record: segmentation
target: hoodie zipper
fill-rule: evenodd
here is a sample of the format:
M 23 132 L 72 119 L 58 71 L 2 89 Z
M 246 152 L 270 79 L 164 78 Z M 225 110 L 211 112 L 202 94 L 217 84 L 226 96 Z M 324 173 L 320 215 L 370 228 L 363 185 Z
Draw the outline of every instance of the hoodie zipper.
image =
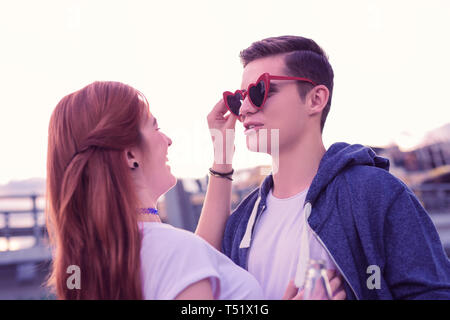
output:
M 350 287 L 354 294 L 357 300 L 360 300 L 354 289 L 346 276 L 328 249 L 320 238 L 316 233 L 311 227 L 309 224 L 310 223 L 307 223 L 309 228 L 325 250 L 331 258 L 338 269 Z

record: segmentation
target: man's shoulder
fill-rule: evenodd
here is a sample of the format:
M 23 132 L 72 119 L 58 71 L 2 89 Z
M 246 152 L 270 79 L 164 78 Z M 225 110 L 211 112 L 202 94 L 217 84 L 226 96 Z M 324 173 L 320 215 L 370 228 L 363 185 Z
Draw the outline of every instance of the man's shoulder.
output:
M 373 221 L 376 220 L 382 222 L 393 203 L 399 200 L 400 195 L 407 192 L 413 196 L 413 193 L 406 184 L 386 170 L 372 166 L 357 165 L 348 169 L 341 175 L 338 190 L 343 193 L 339 197 L 341 205 L 347 203 L 347 209 L 351 209 L 355 218 L 362 217 L 366 220 L 368 212 L 370 212 L 369 219 Z
M 384 169 L 372 166 L 362 165 L 356 165 L 344 171 L 343 178 L 348 185 L 352 187 L 353 192 L 377 192 L 388 193 L 386 192 L 397 194 L 409 188 L 406 184 L 388 171 Z

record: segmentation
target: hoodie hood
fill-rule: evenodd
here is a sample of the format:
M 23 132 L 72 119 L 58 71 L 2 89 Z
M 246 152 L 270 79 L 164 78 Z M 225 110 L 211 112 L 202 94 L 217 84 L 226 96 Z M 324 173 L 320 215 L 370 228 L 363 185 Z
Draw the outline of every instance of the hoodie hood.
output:
M 313 180 L 309 189 L 305 202 L 305 204 L 309 202 L 313 207 L 316 200 L 320 194 L 334 178 L 349 168 L 354 166 L 363 165 L 377 167 L 389 171 L 390 164 L 388 159 L 376 155 L 376 153 L 369 147 L 364 146 L 360 144 L 350 144 L 343 142 L 338 142 L 330 146 L 322 158 L 319 165 L 318 171 Z M 265 203 L 268 192 L 273 186 L 273 177 L 272 174 L 265 178 L 261 186 L 259 195 L 262 203 Z
M 332 145 L 324 155 L 319 165 L 319 168 L 317 173 L 313 180 L 305 202 L 309 202 L 313 205 L 320 194 L 335 177 L 351 167 L 360 165 L 377 167 L 389 171 L 390 164 L 388 159 L 376 155 L 374 151 L 369 147 L 358 144 L 351 144 L 340 142 Z

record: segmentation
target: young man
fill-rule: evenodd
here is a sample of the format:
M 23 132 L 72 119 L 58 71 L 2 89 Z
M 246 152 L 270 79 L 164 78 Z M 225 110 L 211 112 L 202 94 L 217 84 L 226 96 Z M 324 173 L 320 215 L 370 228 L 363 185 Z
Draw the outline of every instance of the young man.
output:
M 358 144 L 335 143 L 326 151 L 322 141 L 322 131 L 330 108 L 333 85 L 333 71 L 323 50 L 312 40 L 292 35 L 267 39 L 254 43 L 240 54 L 244 68 L 241 91 L 224 94 L 224 100 L 215 107 L 208 117 L 210 128 L 219 130 L 232 129 L 236 120 L 234 115 L 223 117 L 227 109 L 239 115 L 246 130 L 248 147 L 253 151 L 265 152 L 258 147 L 267 136 L 267 151 L 273 158 L 273 174 L 266 177 L 261 186 L 245 198 L 229 217 L 230 183 L 216 175 L 210 182 L 220 186 L 213 190 L 224 194 L 223 203 L 210 203 L 207 194 L 199 226 L 215 219 L 217 227 L 201 235 L 225 253 L 237 264 L 251 272 L 261 284 L 268 299 L 280 299 L 290 279 L 297 277 L 296 286 L 302 286 L 309 259 L 324 260 L 328 269 L 335 269 L 344 279 L 347 299 L 450 299 L 450 263 L 444 251 L 436 230 L 427 213 L 412 192 L 406 185 L 389 173 L 389 161 L 376 155 L 371 149 Z M 212 172 L 226 173 L 231 171 L 231 164 L 219 164 L 215 161 Z M 273 130 L 279 132 L 279 139 L 272 139 Z

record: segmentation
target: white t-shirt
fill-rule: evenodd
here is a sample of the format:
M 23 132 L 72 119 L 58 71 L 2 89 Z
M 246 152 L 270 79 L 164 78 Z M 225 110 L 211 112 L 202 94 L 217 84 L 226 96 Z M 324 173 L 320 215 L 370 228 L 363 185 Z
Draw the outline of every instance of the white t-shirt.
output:
M 307 189 L 291 197 L 284 199 L 279 199 L 273 196 L 272 190 L 270 190 L 266 202 L 266 209 L 261 215 L 255 223 L 251 246 L 249 250 L 248 263 L 248 269 L 250 273 L 254 275 L 262 287 L 266 299 L 275 300 L 282 298 L 290 280 L 295 278 L 300 251 L 300 244 L 302 230 L 305 226 L 305 221 L 303 207 L 308 189 Z M 326 251 L 310 231 L 309 236 L 310 259 L 324 260 L 326 269 L 337 269 Z
M 141 250 L 141 276 L 143 284 L 144 299 L 167 300 L 173 299 L 190 285 L 209 277 L 215 299 L 226 299 L 230 300 L 251 299 L 259 300 L 263 299 L 262 290 L 255 278 L 245 270 L 233 263 L 229 258 L 218 251 L 203 239 L 188 231 L 176 228 L 168 224 L 155 222 L 140 222 L 143 235 Z

